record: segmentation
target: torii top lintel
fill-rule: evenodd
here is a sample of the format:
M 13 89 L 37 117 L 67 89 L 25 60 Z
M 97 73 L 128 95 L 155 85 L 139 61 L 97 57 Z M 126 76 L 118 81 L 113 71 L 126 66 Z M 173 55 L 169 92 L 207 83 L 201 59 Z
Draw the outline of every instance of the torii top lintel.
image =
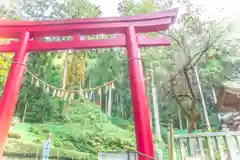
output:
M 158 31 L 167 30 L 170 24 L 174 21 L 178 11 L 178 9 L 170 9 L 170 10 L 142 15 L 134 16 L 113 17 L 105 18 L 88 18 L 68 20 L 58 20 L 36 21 L 20 21 L 4 20 L 0 20 L 0 38 L 11 38 L 18 39 L 21 34 L 26 31 L 30 32 L 32 38 L 34 39 L 30 41 L 30 51 L 60 50 L 67 49 L 80 49 L 99 48 L 120 47 L 124 47 L 126 42 L 125 41 L 124 36 L 119 36 L 113 39 L 101 40 L 91 40 L 91 44 L 88 40 L 80 41 L 79 35 L 85 35 L 108 34 L 125 34 L 126 30 L 129 26 L 134 26 L 137 33 L 157 32 Z M 169 45 L 170 41 L 166 38 L 160 38 L 148 39 L 150 38 L 139 36 L 139 46 L 150 46 Z M 72 41 L 48 42 L 40 42 L 38 37 L 52 37 L 55 36 L 73 36 Z M 11 44 L 5 45 L 0 45 L 0 52 L 15 51 L 17 45 L 17 41 L 12 41 Z

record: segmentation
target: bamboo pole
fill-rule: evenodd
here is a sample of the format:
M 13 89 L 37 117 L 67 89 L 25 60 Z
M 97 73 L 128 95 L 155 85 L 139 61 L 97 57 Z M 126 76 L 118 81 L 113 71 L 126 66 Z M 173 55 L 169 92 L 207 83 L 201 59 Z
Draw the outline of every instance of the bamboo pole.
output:
M 181 113 L 181 109 L 182 108 L 178 107 L 178 114 L 179 120 L 179 124 L 181 131 L 183 129 L 182 120 Z
M 149 88 L 151 87 L 149 87 L 148 72 L 145 72 L 145 76 L 147 77 L 145 80 L 145 85 L 147 86 L 146 89 L 147 97 L 149 108 L 149 112 L 150 122 L 150 126 L 152 130 L 152 123 L 153 125 L 152 120 L 152 111 L 150 105 L 151 107 L 151 99 L 149 95 L 150 89 Z
M 156 135 L 158 139 L 161 142 L 162 141 L 161 130 L 159 115 L 158 101 L 157 98 L 156 88 L 154 80 L 154 68 L 152 64 L 151 65 L 151 80 L 152 92 L 153 108 L 155 124 Z
M 126 118 L 124 116 L 124 101 L 122 97 L 120 95 L 120 102 L 121 112 L 121 116 L 124 118 L 122 119 Z
M 21 122 L 24 122 L 25 118 L 25 115 L 27 110 L 28 104 L 28 100 L 27 100 L 25 105 L 23 114 Z
M 204 114 L 204 116 L 206 123 L 208 131 L 211 131 L 211 127 L 208 116 L 206 105 L 202 89 L 198 73 L 197 67 L 195 65 L 194 69 L 197 82 L 201 98 L 202 105 Z
M 102 105 L 102 89 L 101 88 L 98 90 L 99 94 L 98 92 L 99 96 L 99 102 L 100 108 L 104 107 Z

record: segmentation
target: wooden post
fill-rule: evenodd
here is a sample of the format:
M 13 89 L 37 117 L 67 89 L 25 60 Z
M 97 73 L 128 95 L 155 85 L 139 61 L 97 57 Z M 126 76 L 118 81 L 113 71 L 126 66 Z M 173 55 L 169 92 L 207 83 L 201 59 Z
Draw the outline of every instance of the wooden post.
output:
M 180 138 L 179 139 L 180 155 L 181 159 L 182 160 L 184 160 L 186 156 L 185 153 L 184 139 Z
M 171 135 L 170 130 L 170 123 L 167 128 L 167 137 L 168 141 L 167 139 L 168 149 L 168 160 L 173 160 L 171 159 L 172 151 L 172 147 L 170 141 L 171 143 L 171 137 L 170 133 Z
M 38 156 L 39 150 L 37 150 L 36 156 L 36 160 L 38 160 Z
M 93 90 L 92 93 L 91 97 L 92 95 L 91 99 L 92 97 L 92 102 L 95 104 L 97 104 L 95 94 Z
M 173 126 L 173 122 L 172 119 L 169 123 L 169 125 L 167 129 L 168 135 L 168 152 L 169 160 L 175 160 L 175 153 L 174 138 L 174 131 Z

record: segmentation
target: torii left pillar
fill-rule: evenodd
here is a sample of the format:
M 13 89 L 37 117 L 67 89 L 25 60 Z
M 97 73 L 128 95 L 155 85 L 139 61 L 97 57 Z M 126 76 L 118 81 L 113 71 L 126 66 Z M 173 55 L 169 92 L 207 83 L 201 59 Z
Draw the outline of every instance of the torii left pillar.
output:
M 26 67 L 28 56 L 28 48 L 30 37 L 30 33 L 26 31 L 27 32 L 23 32 L 20 38 L 18 43 L 19 47 L 17 52 L 15 53 L 8 76 L 2 95 L 0 105 L 0 128 L 2 129 L 0 132 L 0 160 L 2 160 L 3 153 L 4 147 L 8 134 L 9 127 L 11 126 L 11 119 L 14 113 L 15 108 L 17 101 L 19 92 L 21 87 L 22 81 Z

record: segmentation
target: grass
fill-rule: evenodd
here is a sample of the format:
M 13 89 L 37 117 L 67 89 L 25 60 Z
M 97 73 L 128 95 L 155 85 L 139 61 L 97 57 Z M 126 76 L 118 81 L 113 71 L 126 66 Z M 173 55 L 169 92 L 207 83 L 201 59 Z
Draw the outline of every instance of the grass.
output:
M 48 132 L 52 132 L 53 136 L 52 143 L 52 148 L 51 150 L 52 154 L 56 154 L 58 152 L 64 153 L 68 155 L 74 156 L 79 158 L 83 158 L 84 156 L 97 157 L 98 152 L 111 151 L 122 151 L 126 145 L 130 144 L 134 146 L 135 143 L 134 132 L 130 130 L 124 129 L 113 124 L 111 120 L 102 112 L 98 106 L 95 106 L 90 103 L 86 103 L 82 104 L 76 104 L 72 106 L 69 110 L 70 115 L 69 120 L 65 123 L 60 123 L 55 120 L 51 122 L 41 124 L 33 123 L 23 123 L 16 125 L 13 131 L 12 137 L 19 137 L 14 134 L 20 134 L 22 139 L 9 139 L 6 146 L 6 152 L 32 153 L 36 153 L 42 146 L 43 142 L 46 138 Z
M 10 155 L 12 154 L 13 155 L 17 153 L 27 154 L 30 155 L 34 155 L 38 152 L 41 152 L 42 147 L 43 146 L 38 144 L 32 143 L 22 142 L 22 141 L 14 139 L 8 139 L 7 143 L 5 147 L 5 154 Z M 97 159 L 97 157 L 95 155 L 87 153 L 74 151 L 75 150 L 70 150 L 54 147 L 56 148 L 52 148 L 51 151 L 50 156 L 55 157 L 59 156 L 60 157 L 70 157 L 78 160 L 87 159 Z

